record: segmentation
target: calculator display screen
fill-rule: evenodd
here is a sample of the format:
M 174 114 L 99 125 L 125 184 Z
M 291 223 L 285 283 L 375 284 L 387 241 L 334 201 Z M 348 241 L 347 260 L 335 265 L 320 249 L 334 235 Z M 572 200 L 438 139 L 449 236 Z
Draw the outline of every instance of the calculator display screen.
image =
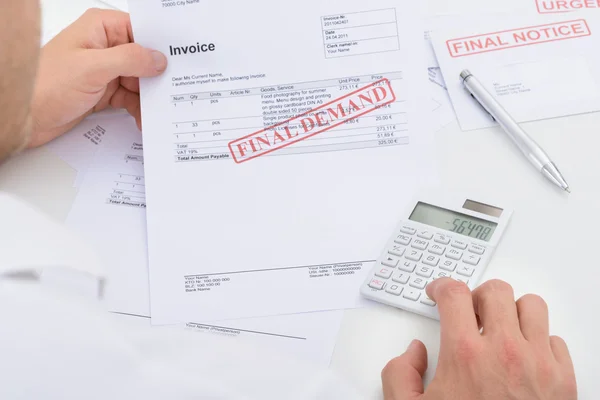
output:
M 493 222 L 435 206 L 423 202 L 419 202 L 409 218 L 411 220 L 459 234 L 488 242 L 490 241 L 498 224 Z

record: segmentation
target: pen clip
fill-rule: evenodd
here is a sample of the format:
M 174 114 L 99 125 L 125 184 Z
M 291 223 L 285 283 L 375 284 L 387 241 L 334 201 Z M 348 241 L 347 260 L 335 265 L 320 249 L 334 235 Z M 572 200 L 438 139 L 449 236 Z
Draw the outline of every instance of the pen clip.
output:
M 480 107 L 491 117 L 494 122 L 497 122 L 495 118 L 493 116 L 475 97 L 472 93 L 469 93 L 471 96 Z

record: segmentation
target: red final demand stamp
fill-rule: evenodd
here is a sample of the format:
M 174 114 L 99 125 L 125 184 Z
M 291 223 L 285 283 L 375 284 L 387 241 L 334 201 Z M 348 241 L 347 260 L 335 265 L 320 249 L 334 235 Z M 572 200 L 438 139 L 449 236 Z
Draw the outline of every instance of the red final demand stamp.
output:
M 332 129 L 349 121 L 355 119 L 396 101 L 396 97 L 389 80 L 384 78 L 330 102 L 280 123 L 233 141 L 227 144 L 235 162 L 239 164 L 289 146 Z

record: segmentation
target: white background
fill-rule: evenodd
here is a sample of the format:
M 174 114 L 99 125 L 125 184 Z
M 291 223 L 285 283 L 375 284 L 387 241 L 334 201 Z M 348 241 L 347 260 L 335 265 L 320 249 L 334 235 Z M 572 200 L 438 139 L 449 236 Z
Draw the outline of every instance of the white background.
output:
M 567 196 L 546 182 L 525 160 L 498 128 L 462 133 L 455 122 L 436 133 L 436 155 L 444 188 L 462 191 L 475 197 L 479 195 L 512 205 L 515 212 L 502 241 L 483 279 L 499 278 L 511 282 L 518 296 L 531 292 L 542 295 L 548 302 L 551 313 L 551 332 L 567 339 L 575 363 L 581 399 L 595 399 L 595 377 L 600 367 L 600 346 L 596 338 L 596 317 L 599 313 L 598 280 L 600 225 L 600 158 L 597 153 L 600 142 L 600 113 L 524 124 L 526 129 L 554 159 L 571 185 L 574 194 Z M 429 348 L 430 374 L 435 367 L 439 345 L 439 323 L 412 314 L 383 306 L 369 309 L 347 311 L 332 362 L 332 368 L 346 377 L 376 398 L 380 396 L 380 371 L 389 359 L 402 353 L 413 338 L 420 338 Z M 0 168 L 0 190 L 15 193 L 59 221 L 65 220 L 76 194 L 72 184 L 77 173 L 46 149 L 39 149 L 15 158 Z M 71 22 L 87 8 L 102 4 L 93 0 L 43 0 L 44 18 L 44 33 L 52 35 Z M 441 14 L 458 12 L 457 5 L 490 10 L 497 6 L 498 2 L 475 0 L 457 0 L 448 4 L 441 0 L 430 0 L 429 10 L 438 10 Z M 529 10 L 536 5 L 531 0 L 519 0 L 518 7 Z M 600 13 L 599 9 L 588 12 Z

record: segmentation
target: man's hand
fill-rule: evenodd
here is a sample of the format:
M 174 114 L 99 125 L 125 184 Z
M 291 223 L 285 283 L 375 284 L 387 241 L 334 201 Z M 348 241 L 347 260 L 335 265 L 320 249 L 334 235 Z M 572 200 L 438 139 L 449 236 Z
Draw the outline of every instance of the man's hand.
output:
M 32 114 L 34 124 L 30 146 L 35 147 L 48 142 L 69 130 L 90 114 L 110 107 L 117 108 L 124 108 L 135 118 L 141 129 L 141 120 L 138 77 L 151 77 L 161 74 L 167 68 L 167 59 L 162 53 L 144 48 L 134 43 L 129 14 L 116 11 L 93 9 L 88 11 L 78 20 L 62 32 L 42 49 L 39 69 L 33 103 Z
M 549 335 L 549 322 L 547 305 L 543 299 L 534 295 L 527 295 L 515 302 L 512 287 L 503 281 L 489 281 L 471 293 L 466 285 L 448 278 L 435 281 L 427 287 L 428 296 L 438 303 L 441 326 L 441 343 L 438 366 L 435 377 L 425 393 L 422 378 L 427 368 L 427 350 L 420 341 L 413 341 L 405 354 L 391 361 L 382 372 L 383 390 L 385 400 L 543 400 L 574 400 L 578 397 L 573 365 L 565 342 L 561 338 Z

